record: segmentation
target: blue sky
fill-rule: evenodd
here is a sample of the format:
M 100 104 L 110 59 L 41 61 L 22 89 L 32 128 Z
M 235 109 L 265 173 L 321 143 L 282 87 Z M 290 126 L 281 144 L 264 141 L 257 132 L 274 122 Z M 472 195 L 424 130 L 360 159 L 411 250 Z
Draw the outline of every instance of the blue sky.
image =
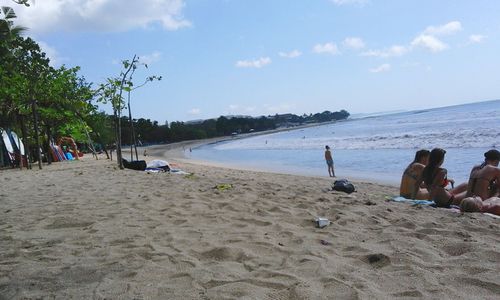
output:
M 132 93 L 134 116 L 154 119 L 160 122 L 211 118 L 229 114 L 264 115 L 289 112 L 298 114 L 345 109 L 352 113 L 364 113 L 394 110 L 407 110 L 452 105 L 500 98 L 498 75 L 500 68 L 500 1 L 432 0 L 195 0 L 38 0 L 27 8 L 14 4 L 9 0 L 0 0 L 0 4 L 15 6 L 19 24 L 29 27 L 28 35 L 40 43 L 55 65 L 81 66 L 83 75 L 91 82 L 98 83 L 119 73 L 119 61 L 139 54 L 150 69 L 136 73 L 137 83 L 148 75 L 160 75 L 164 78 Z

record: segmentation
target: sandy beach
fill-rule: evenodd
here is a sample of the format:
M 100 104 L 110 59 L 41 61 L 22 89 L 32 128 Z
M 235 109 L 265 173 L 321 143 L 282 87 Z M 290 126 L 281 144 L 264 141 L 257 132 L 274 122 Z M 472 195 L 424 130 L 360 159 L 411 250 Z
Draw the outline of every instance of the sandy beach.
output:
M 0 170 L 0 299 L 313 299 L 397 299 L 401 298 L 450 299 L 500 299 L 500 220 L 483 214 L 462 214 L 455 211 L 386 201 L 386 197 L 397 194 L 397 187 L 365 182 L 356 182 L 357 192 L 349 194 L 331 191 L 332 180 L 327 177 L 306 177 L 223 168 L 182 158 L 182 145 L 149 147 L 147 160 L 164 158 L 192 175 L 144 172 L 118 169 L 115 161 L 95 160 L 88 154 L 82 161 L 55 163 L 40 170 Z M 318 216 L 328 218 L 332 223 L 324 228 L 316 228 L 313 219 Z

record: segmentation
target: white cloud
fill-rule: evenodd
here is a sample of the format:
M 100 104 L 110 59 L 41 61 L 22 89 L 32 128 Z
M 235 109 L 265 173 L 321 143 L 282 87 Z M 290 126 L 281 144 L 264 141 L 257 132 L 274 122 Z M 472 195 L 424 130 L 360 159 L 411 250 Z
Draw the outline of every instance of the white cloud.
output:
M 157 51 L 154 51 L 153 53 L 145 55 L 140 56 L 139 58 L 139 62 L 142 63 L 149 65 L 150 65 L 160 60 L 161 56 L 161 52 Z
M 448 47 L 449 46 L 437 38 L 431 35 L 422 34 L 418 36 L 412 41 L 411 46 L 416 47 L 420 47 L 425 48 L 431 51 L 432 52 L 439 52 L 447 49 Z
M 344 47 L 357 50 L 365 47 L 365 43 L 364 42 L 361 38 L 355 37 L 348 37 L 344 39 L 343 43 Z
M 46 43 L 42 41 L 37 41 L 37 43 L 40 47 L 43 52 L 45 52 L 46 56 L 50 59 L 50 64 L 53 66 L 58 66 L 62 64 L 66 59 L 61 57 L 58 51 L 54 48 Z
M 198 108 L 194 108 L 188 111 L 188 114 L 193 115 L 199 115 L 201 112 L 202 111 Z
M 261 57 L 261 58 L 254 60 L 245 60 L 237 61 L 236 63 L 236 67 L 247 68 L 260 68 L 271 63 L 272 62 L 270 58 L 268 57 Z
M 390 64 L 383 64 L 375 68 L 370 69 L 369 71 L 373 73 L 377 73 L 389 71 L 391 68 Z
M 487 36 L 476 34 L 472 35 L 470 35 L 469 38 L 469 43 L 481 43 L 486 37 L 487 39 Z
M 330 0 L 330 1 L 339 6 L 343 5 L 356 4 L 365 4 L 369 2 L 368 0 Z
M 438 26 L 430 26 L 425 29 L 423 33 L 425 35 L 430 35 L 434 36 L 447 35 L 453 34 L 457 32 L 462 30 L 461 22 L 457 21 L 453 21 L 446 24 Z
M 109 32 L 124 31 L 136 28 L 146 28 L 158 24 L 167 30 L 177 30 L 192 24 L 182 16 L 182 12 L 185 5 L 185 0 L 129 0 L 125 3 L 121 0 L 45 0 L 43 1 L 30 1 L 31 7 L 16 6 L 16 13 L 19 19 L 19 23 L 28 27 L 30 32 L 73 31 L 88 31 Z
M 334 55 L 340 54 L 340 50 L 339 52 L 337 45 L 335 43 L 329 42 L 330 43 L 322 44 L 316 44 L 313 48 L 313 52 L 316 53 L 321 54 L 325 53 L 329 54 Z
M 301 56 L 302 54 L 303 53 L 298 50 L 293 50 L 293 51 L 286 53 L 288 52 L 279 52 L 279 54 L 281 57 L 290 58 L 295 58 Z
M 391 57 L 401 56 L 407 53 L 410 50 L 406 47 L 401 45 L 394 45 L 389 48 L 381 50 L 371 50 L 361 53 L 362 56 L 367 56 L 380 57 L 384 58 Z

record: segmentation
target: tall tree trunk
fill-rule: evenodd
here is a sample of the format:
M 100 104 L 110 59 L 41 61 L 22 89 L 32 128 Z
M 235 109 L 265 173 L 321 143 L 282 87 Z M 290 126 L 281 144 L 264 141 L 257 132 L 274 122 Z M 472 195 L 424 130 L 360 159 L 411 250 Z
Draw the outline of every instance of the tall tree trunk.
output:
M 100 132 L 94 131 L 95 135 L 96 133 L 97 142 L 101 144 L 103 148 L 103 150 L 105 153 L 107 157 L 107 159 L 110 159 L 110 156 L 106 148 L 106 146 L 102 139 L 101 135 L 98 133 Z
M 131 162 L 133 159 L 133 147 L 135 150 L 136 160 L 138 160 L 137 143 L 136 141 L 135 130 L 132 117 L 130 101 L 130 92 L 128 92 L 128 105 L 129 119 L 131 131 Z
M 51 150 L 51 139 L 52 141 L 51 129 L 49 125 L 47 125 L 46 128 L 47 140 L 46 149 L 47 163 L 50 165 L 52 163 Z
M 25 122 L 24 117 L 23 115 L 20 115 L 21 132 L 25 149 L 25 153 L 27 162 L 27 167 L 28 169 L 32 169 L 32 158 L 30 154 L 30 147 L 28 139 L 26 126 Z
M 86 134 L 88 140 L 89 146 L 93 154 L 93 157 L 94 155 L 97 161 L 98 159 L 98 158 L 97 154 L 95 150 L 95 148 L 89 133 L 84 123 L 84 130 Z
M 86 122 L 83 117 L 79 112 L 76 112 L 76 114 L 80 119 L 82 123 L 83 121 L 84 126 L 85 126 L 89 126 L 96 135 L 97 139 L 97 142 L 101 144 L 103 146 L 103 150 L 105 153 L 107 157 L 107 159 L 110 159 L 110 157 L 107 150 L 105 145 L 102 141 L 102 139 L 98 131 L 94 129 L 94 127 Z M 87 137 L 93 148 L 93 152 L 96 158 L 97 161 L 98 159 L 97 152 L 96 154 L 94 143 L 93 145 L 92 140 L 88 131 L 86 128 L 87 127 L 84 127 Z
M 121 136 L 122 132 L 121 127 L 121 109 L 119 109 L 118 112 L 118 137 L 117 152 L 117 156 L 118 164 L 120 169 L 124 169 L 124 167 L 122 159 L 122 150 L 121 146 L 122 142 Z
M 36 100 L 32 99 L 32 107 L 34 126 L 34 134 L 36 147 L 36 151 L 38 159 L 38 163 L 39 169 L 42 169 L 42 160 L 40 148 L 40 147 L 38 124 L 37 105 Z
M 19 145 L 18 150 L 16 154 L 17 157 L 19 157 L 19 169 L 22 170 L 24 164 L 22 152 L 21 147 L 21 141 L 19 135 L 18 136 L 16 132 L 17 140 L 17 144 Z M 19 117 L 18 113 L 14 114 L 15 118 L 15 123 L 18 123 Z M 22 136 L 22 133 L 21 134 Z
M 122 158 L 121 147 L 121 123 L 120 114 L 118 109 L 114 109 L 115 125 L 115 134 L 116 146 L 115 144 L 116 151 L 116 155 L 117 163 L 120 169 L 124 169 Z

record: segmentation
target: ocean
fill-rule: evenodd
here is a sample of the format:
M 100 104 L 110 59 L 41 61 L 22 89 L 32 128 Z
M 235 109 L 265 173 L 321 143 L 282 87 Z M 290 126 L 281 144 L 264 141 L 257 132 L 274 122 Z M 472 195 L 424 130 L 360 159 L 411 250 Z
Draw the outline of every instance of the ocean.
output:
M 323 157 L 325 145 L 329 145 L 332 149 L 337 177 L 373 181 L 392 184 L 399 184 L 402 172 L 413 159 L 416 150 L 423 149 L 442 148 L 447 151 L 443 167 L 448 168 L 448 177 L 464 183 L 468 178 L 471 168 L 484 160 L 483 153 L 492 148 L 500 148 L 500 100 L 495 100 L 469 104 L 367 117 L 353 118 L 344 121 L 311 127 L 243 138 L 201 146 L 186 154 L 191 158 L 250 169 L 283 173 L 318 176 L 328 176 L 327 167 Z

